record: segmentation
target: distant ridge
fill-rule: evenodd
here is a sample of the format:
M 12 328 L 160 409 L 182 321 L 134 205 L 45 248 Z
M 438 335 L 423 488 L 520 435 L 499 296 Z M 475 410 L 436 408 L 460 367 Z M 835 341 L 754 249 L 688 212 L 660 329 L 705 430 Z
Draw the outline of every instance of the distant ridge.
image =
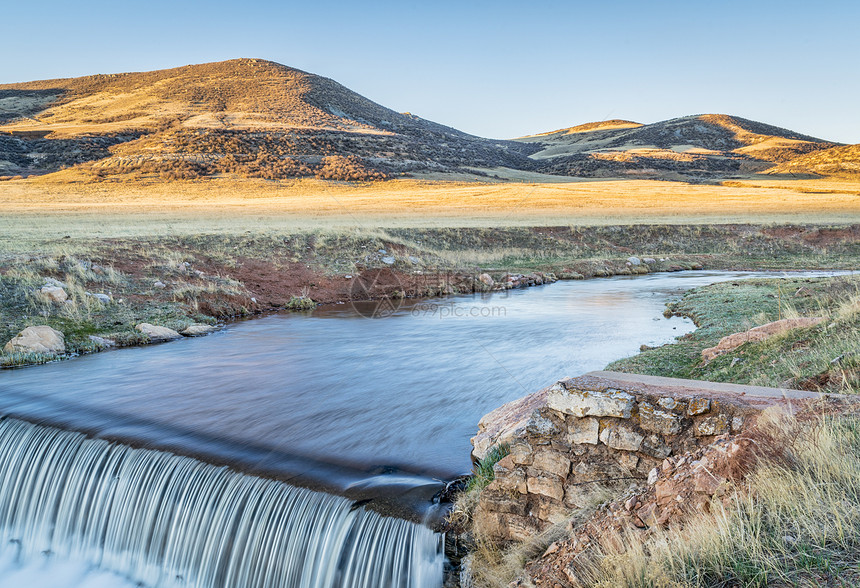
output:
M 375 180 L 406 175 L 437 177 L 512 176 L 499 169 L 567 176 L 596 177 L 638 177 L 698 181 L 802 169 L 807 173 L 847 173 L 857 161 L 856 150 L 833 151 L 832 156 L 814 154 L 838 148 L 838 144 L 755 121 L 723 114 L 693 115 L 650 124 L 618 119 L 588 123 L 508 141 L 480 138 L 408 113 L 399 113 L 367 99 L 330 79 L 262 59 L 238 59 L 148 72 L 108 74 L 0 85 L 0 176 L 43 174 L 70 167 L 92 180 L 116 176 L 154 177 L 169 180 L 225 175 L 274 179 L 308 176 L 334 180 Z
M 705 178 L 761 172 L 779 163 L 808 153 L 831 148 L 838 144 L 770 125 L 724 114 L 702 114 L 683 117 L 646 125 L 637 124 L 604 126 L 603 122 L 583 125 L 571 129 L 585 129 L 574 132 L 567 130 L 515 139 L 541 148 L 531 156 L 539 162 L 539 171 L 552 174 L 596 177 L 635 176 L 680 179 L 692 176 Z
M 604 130 L 624 128 L 633 128 L 643 126 L 641 123 L 619 119 L 609 120 L 585 123 L 572 127 L 560 129 L 553 131 L 520 137 L 519 139 L 526 139 L 534 137 L 546 137 L 550 135 L 554 135 L 573 134 L 587 132 L 598 130 Z

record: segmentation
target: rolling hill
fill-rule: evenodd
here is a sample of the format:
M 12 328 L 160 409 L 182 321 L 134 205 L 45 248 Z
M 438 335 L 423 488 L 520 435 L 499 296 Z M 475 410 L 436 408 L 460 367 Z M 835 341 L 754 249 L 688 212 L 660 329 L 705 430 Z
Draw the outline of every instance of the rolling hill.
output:
M 722 114 L 707 114 L 683 117 L 646 125 L 619 120 L 587 124 L 558 131 L 519 138 L 517 141 L 541 147 L 531 155 L 538 163 L 539 171 L 552 174 L 598 177 L 637 176 L 671 178 L 708 177 L 756 173 L 803 155 L 832 148 L 837 144 L 758 122 Z
M 311 175 L 334 179 L 373 179 L 415 171 L 454 171 L 466 166 L 523 168 L 531 165 L 526 153 L 533 149 L 515 142 L 482 139 L 407 113 L 398 113 L 373 102 L 326 78 L 260 59 L 240 59 L 150 72 L 104 75 L 4 85 L 0 87 L 0 174 L 55 170 L 65 165 L 85 165 L 97 175 L 113 173 L 159 173 L 173 178 L 226 173 L 272 178 Z
M 0 176 L 44 174 L 72 166 L 93 181 L 108 177 L 156 177 L 171 179 L 226 175 L 275 179 L 308 176 L 338 180 L 371 180 L 417 174 L 494 173 L 501 168 L 561 176 L 596 177 L 632 177 L 709 181 L 760 173 L 857 173 L 858 152 L 852 148 L 739 117 L 709 114 L 684 117 L 647 125 L 620 119 L 590 123 L 511 140 L 486 139 L 379 105 L 330 79 L 260 59 L 237 59 L 149 72 L 113 74 L 0 85 Z

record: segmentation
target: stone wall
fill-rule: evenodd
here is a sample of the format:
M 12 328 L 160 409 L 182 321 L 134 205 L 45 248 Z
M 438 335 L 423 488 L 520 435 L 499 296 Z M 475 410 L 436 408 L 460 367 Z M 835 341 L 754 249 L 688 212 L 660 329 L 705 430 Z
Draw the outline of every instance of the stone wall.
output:
M 576 378 L 565 379 L 546 389 L 497 409 L 482 419 L 477 437 L 473 438 L 473 456 L 480 460 L 494 444 L 509 443 L 511 453 L 495 465 L 495 479 L 481 494 L 475 516 L 484 537 L 499 542 L 525 539 L 568 517 L 571 511 L 584 505 L 597 488 L 625 487 L 655 478 L 663 459 L 703 447 L 721 436 L 741 431 L 763 408 L 821 396 L 813 393 L 603 372 L 596 372 Z

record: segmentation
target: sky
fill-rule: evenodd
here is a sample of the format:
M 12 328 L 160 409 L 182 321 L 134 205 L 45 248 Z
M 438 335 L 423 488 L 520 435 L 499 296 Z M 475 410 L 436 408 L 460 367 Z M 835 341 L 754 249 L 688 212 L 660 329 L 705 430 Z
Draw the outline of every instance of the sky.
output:
M 3 0 L 0 42 L 0 83 L 129 71 L 142 71 L 242 57 L 264 58 L 331 78 L 381 104 L 485 137 L 509 138 L 617 117 L 647 123 L 697 113 L 728 113 L 836 141 L 860 144 L 860 3 L 853 0 L 785 1 L 562 1 L 358 2 L 311 0 L 300 2 L 268 0 L 190 2 L 155 0 L 145 2 L 44 0 L 38 3 Z

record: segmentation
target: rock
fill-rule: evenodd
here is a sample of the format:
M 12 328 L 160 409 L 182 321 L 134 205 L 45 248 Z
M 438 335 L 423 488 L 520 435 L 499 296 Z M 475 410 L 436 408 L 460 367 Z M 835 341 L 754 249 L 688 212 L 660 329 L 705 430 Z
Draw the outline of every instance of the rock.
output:
M 665 435 L 673 435 L 678 434 L 681 430 L 681 418 L 671 413 L 656 409 L 652 405 L 642 402 L 639 406 L 640 427 L 644 430 Z
M 100 303 L 107 304 L 111 302 L 111 298 L 107 295 L 102 293 L 94 293 L 86 292 L 86 296 L 96 298 Z
M 648 475 L 647 482 L 650 485 L 654 485 L 659 478 L 659 469 L 655 467 L 651 470 L 650 470 Z
M 527 504 L 523 497 L 518 495 L 513 495 L 509 492 L 502 491 L 498 486 L 496 481 L 494 481 L 483 490 L 479 498 L 482 509 L 487 509 L 501 513 L 507 513 L 521 515 L 526 515 L 527 511 Z
M 525 473 L 516 467 L 510 455 L 504 458 L 495 464 L 494 469 L 494 482 L 500 490 L 522 494 L 527 494 L 526 478 Z
M 413 265 L 420 265 L 420 259 L 414 256 L 408 256 L 408 258 L 409 262 Z
M 4 352 L 9 353 L 32 353 L 61 354 L 65 352 L 65 345 L 63 333 L 48 326 L 32 326 L 24 329 L 4 346 Z
M 720 355 L 733 350 L 748 342 L 762 341 L 792 329 L 815 326 L 824 321 L 824 317 L 784 319 L 762 325 L 744 332 L 732 334 L 722 338 L 717 346 L 702 350 L 702 358 L 706 361 L 710 361 Z
M 153 287 L 157 288 L 158 289 L 164 289 L 167 287 L 166 284 L 159 280 L 158 280 L 154 282 Z
M 569 459 L 557 451 L 549 450 L 537 450 L 534 455 L 532 466 L 533 469 L 552 474 L 561 478 L 566 478 L 570 471 L 571 463 Z
M 511 444 L 512 453 L 516 452 L 514 447 L 520 439 L 522 431 L 534 411 L 545 405 L 545 390 L 523 397 L 504 405 L 483 416 L 478 424 L 478 432 L 471 440 L 473 448 L 472 454 L 475 459 L 483 459 L 489 450 L 496 444 L 507 443 Z
M 657 263 L 657 261 L 653 258 L 643 258 L 642 261 L 644 263 L 647 265 L 653 265 Z
M 650 435 L 645 437 L 639 450 L 648 455 L 658 459 L 664 459 L 671 454 L 672 450 L 659 435 Z
M 537 477 L 529 477 L 527 480 L 527 489 L 530 494 L 537 494 L 561 501 L 564 496 L 564 489 L 561 480 L 553 477 L 539 476 Z
M 694 416 L 706 413 L 710 410 L 710 405 L 711 401 L 709 399 L 699 398 L 690 401 L 687 408 L 687 414 L 690 416 Z
M 390 256 L 384 256 L 381 258 L 381 262 L 387 265 L 393 265 L 396 261 L 394 257 Z
M 202 324 L 194 324 L 184 329 L 180 334 L 187 337 L 192 337 L 203 336 L 211 333 L 219 329 L 214 326 Z
M 571 444 L 586 444 L 597 445 L 599 441 L 599 422 L 597 418 L 585 417 L 587 418 L 575 418 L 569 419 L 568 436 L 568 442 Z
M 530 445 L 524 439 L 515 437 L 510 441 L 510 456 L 513 462 L 520 465 L 531 465 L 533 458 L 533 451 Z
M 117 343 L 113 340 L 93 335 L 91 335 L 87 338 L 92 342 L 99 348 L 101 349 L 114 347 Z
M 550 419 L 542 415 L 540 410 L 535 410 L 530 416 L 525 426 L 525 430 L 527 434 L 533 437 L 546 438 L 558 435 L 560 432 L 555 423 Z
M 494 279 L 488 274 L 487 273 L 483 273 L 478 277 L 479 281 L 489 287 L 493 287 L 495 283 Z
M 657 404 L 662 408 L 669 411 L 679 409 L 683 409 L 684 403 L 678 401 L 673 398 L 669 397 L 662 397 L 657 400 Z
M 167 341 L 177 339 L 183 337 L 176 331 L 166 327 L 153 325 L 148 323 L 140 323 L 135 328 L 139 331 L 148 336 L 151 342 L 156 342 Z
M 93 263 L 91 266 L 91 271 L 97 275 L 104 275 L 105 271 L 104 267 L 100 266 L 99 264 Z
M 531 507 L 529 514 L 535 516 L 539 519 L 554 524 L 563 522 L 569 519 L 570 509 L 566 508 L 563 503 L 551 498 L 543 496 L 536 496 L 530 501 Z
M 642 443 L 644 436 L 629 428 L 624 426 L 608 426 L 600 433 L 599 440 L 611 448 L 626 451 L 638 451 Z
M 631 472 L 635 470 L 639 462 L 639 456 L 634 453 L 622 452 L 617 456 L 617 460 L 620 466 L 629 472 Z
M 694 434 L 698 436 L 707 436 L 724 434 L 729 432 L 730 426 L 729 418 L 726 415 L 721 414 L 702 418 L 694 427 Z
M 68 286 L 63 282 L 53 278 L 44 278 L 44 286 L 52 286 L 60 288 L 65 288 Z
M 568 390 L 563 386 L 558 384 L 549 389 L 547 403 L 551 409 L 578 417 L 592 416 L 597 417 L 609 416 L 626 419 L 631 417 L 634 401 L 634 397 L 626 392 L 615 390 L 596 391 L 580 390 Z
M 627 257 L 627 262 L 633 266 L 637 266 L 641 265 L 641 261 L 638 257 L 632 256 L 628 258 Z
M 63 303 L 68 299 L 68 295 L 62 287 L 50 285 L 45 285 L 40 290 L 40 294 L 45 298 L 52 302 Z
M 697 492 L 706 494 L 712 496 L 716 494 L 726 480 L 721 476 L 716 476 L 706 470 L 699 470 L 694 477 L 694 490 Z

